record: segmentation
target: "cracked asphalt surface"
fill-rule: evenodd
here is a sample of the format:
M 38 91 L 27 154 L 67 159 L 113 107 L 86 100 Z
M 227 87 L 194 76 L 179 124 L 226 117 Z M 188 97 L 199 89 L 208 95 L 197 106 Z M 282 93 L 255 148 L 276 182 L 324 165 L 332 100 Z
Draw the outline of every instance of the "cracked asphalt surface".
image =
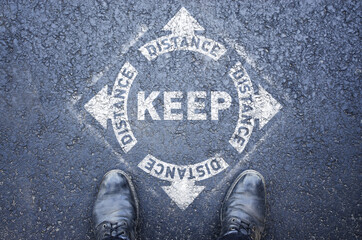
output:
M 255 169 L 263 174 L 267 183 L 268 212 L 265 239 L 361 239 L 361 73 L 361 1 L 222 1 L 87 1 L 1 1 L 0 18 L 0 195 L 0 239 L 93 239 L 91 212 L 98 187 L 103 176 L 109 169 L 120 168 L 132 174 L 140 198 L 141 210 L 140 239 L 215 239 L 220 231 L 219 214 L 222 199 L 233 179 L 244 169 Z M 140 65 L 147 61 L 139 57 L 138 48 L 148 41 L 163 35 L 161 28 L 184 6 L 205 29 L 204 35 L 225 43 L 228 49 L 232 49 L 230 42 L 243 46 L 247 56 L 238 56 L 235 52 L 227 59 L 231 62 L 241 61 L 248 67 L 251 80 L 260 84 L 282 104 L 283 108 L 266 126 L 255 134 L 242 154 L 227 150 L 222 139 L 207 142 L 202 154 L 219 147 L 224 150 L 230 166 L 227 170 L 202 183 L 207 187 L 185 211 L 181 211 L 159 187 L 167 184 L 143 173 L 137 166 L 141 158 L 139 150 L 124 155 L 118 144 L 110 127 L 105 130 L 84 109 L 84 104 L 106 84 L 113 84 L 115 74 L 125 62 L 131 60 Z M 170 144 L 162 146 L 162 153 L 174 156 L 178 164 L 182 163 L 182 153 Z M 176 59 L 171 68 L 174 77 L 181 76 L 186 65 Z M 204 65 L 206 60 L 197 54 L 175 53 L 172 57 L 179 57 L 184 61 L 193 56 Z M 189 140 L 188 145 L 197 144 L 197 139 L 207 138 L 208 129 L 203 133 L 195 134 L 195 140 Z M 204 81 L 186 86 L 192 89 L 209 87 Z M 163 134 L 162 127 L 158 125 L 145 135 Z M 226 117 L 226 125 L 220 125 L 223 134 L 234 119 Z M 147 153 L 149 145 L 141 145 L 137 148 Z M 168 144 L 168 140 L 156 138 L 156 142 Z M 145 35 L 136 40 L 138 34 L 146 29 Z M 140 127 L 136 132 L 142 136 L 144 128 Z M 230 116 L 234 116 L 235 108 L 230 108 Z M 182 121 L 180 127 L 187 127 L 187 121 Z M 144 68 L 152 76 L 152 68 Z M 195 64 L 195 72 L 202 68 Z M 200 76 L 191 71 L 191 76 Z M 218 68 L 211 64 L 211 70 Z

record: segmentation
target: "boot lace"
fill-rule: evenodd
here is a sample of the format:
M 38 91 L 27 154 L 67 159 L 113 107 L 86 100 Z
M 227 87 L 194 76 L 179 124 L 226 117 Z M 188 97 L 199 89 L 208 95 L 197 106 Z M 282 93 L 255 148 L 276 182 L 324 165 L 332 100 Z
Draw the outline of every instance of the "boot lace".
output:
M 119 221 L 121 222 L 114 223 L 108 222 L 102 223 L 103 236 L 102 240 L 111 240 L 128 239 L 127 228 L 127 222 L 125 221 Z
M 228 229 L 230 231 L 237 231 L 242 233 L 246 235 L 251 235 L 254 230 L 255 232 L 255 226 L 254 226 L 251 224 L 243 221 L 237 218 L 234 218 L 234 217 L 229 220 Z

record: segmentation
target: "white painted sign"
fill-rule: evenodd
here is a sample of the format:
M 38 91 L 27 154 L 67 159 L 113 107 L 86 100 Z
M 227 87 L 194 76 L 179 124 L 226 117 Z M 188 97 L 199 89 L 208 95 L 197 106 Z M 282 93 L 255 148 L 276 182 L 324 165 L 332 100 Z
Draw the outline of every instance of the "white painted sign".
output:
M 193 91 L 146 91 L 141 89 L 137 89 L 137 106 L 131 106 L 137 108 L 137 121 L 149 120 L 158 122 L 163 121 L 208 121 L 219 121 L 219 116 L 223 111 L 227 111 L 233 104 L 238 104 L 239 113 L 234 132 L 229 139 L 225 139 L 239 153 L 243 152 L 251 136 L 255 126 L 259 121 L 259 128 L 263 128 L 267 123 L 282 107 L 262 86 L 253 84 L 246 70 L 241 63 L 237 62 L 229 69 L 227 78 L 231 79 L 237 93 L 237 99 L 233 99 L 228 91 L 215 91 L 204 89 L 200 89 Z M 171 163 L 167 156 L 161 157 L 167 160 L 161 161 L 149 153 L 139 162 L 138 167 L 148 174 L 158 179 L 170 182 L 170 186 L 161 186 L 164 191 L 180 209 L 185 210 L 203 190 L 205 186 L 195 184 L 212 177 L 224 171 L 229 165 L 219 154 L 198 163 L 187 165 L 178 165 Z M 140 73 L 127 61 L 121 69 L 115 81 L 111 94 L 108 94 L 108 86 L 103 87 L 84 107 L 104 128 L 107 128 L 107 121 L 110 120 L 119 145 L 125 153 L 129 152 L 138 142 L 132 130 L 127 111 L 129 95 L 132 84 Z M 190 51 L 204 55 L 217 62 L 228 51 L 224 45 L 199 34 L 204 28 L 190 14 L 185 8 L 181 8 L 178 12 L 162 29 L 171 33 L 145 43 L 139 50 L 149 62 L 166 53 L 177 51 Z M 207 104 L 210 108 L 206 109 Z

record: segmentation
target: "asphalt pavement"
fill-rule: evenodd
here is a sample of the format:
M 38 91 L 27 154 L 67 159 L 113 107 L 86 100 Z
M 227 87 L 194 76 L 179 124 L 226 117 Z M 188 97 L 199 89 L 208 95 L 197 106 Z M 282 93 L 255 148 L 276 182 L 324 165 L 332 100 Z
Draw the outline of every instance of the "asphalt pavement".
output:
M 200 1 L 128 1 L 85 0 L 81 1 L 1 1 L 0 20 L 0 239 L 94 239 L 92 228 L 92 209 L 97 190 L 104 174 L 111 169 L 122 169 L 132 176 L 140 201 L 139 239 L 174 240 L 180 239 L 201 240 L 216 239 L 221 229 L 219 218 L 221 202 L 230 184 L 245 169 L 255 169 L 264 175 L 267 187 L 267 223 L 263 239 L 361 239 L 361 154 L 361 73 L 361 1 Z

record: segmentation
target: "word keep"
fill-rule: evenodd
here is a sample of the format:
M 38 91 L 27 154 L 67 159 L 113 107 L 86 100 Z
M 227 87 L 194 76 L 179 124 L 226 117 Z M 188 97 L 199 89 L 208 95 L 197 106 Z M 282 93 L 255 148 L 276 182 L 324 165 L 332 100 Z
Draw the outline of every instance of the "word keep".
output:
M 164 112 L 163 116 L 163 120 L 184 120 L 184 115 L 182 111 L 182 101 L 185 95 L 180 91 L 165 91 L 163 94 L 163 108 Z M 186 93 L 187 104 L 186 102 L 187 110 L 187 120 L 207 120 L 207 115 L 205 111 L 206 104 L 207 92 L 203 91 L 191 91 Z M 138 92 L 138 107 L 137 116 L 138 120 L 145 120 L 145 115 L 147 111 L 153 120 L 161 120 L 160 116 L 155 109 L 154 102 L 160 95 L 160 91 L 152 91 L 146 98 L 144 91 Z M 211 91 L 211 120 L 219 120 L 219 111 L 228 109 L 231 105 L 232 99 L 230 95 L 226 92 L 220 91 Z

